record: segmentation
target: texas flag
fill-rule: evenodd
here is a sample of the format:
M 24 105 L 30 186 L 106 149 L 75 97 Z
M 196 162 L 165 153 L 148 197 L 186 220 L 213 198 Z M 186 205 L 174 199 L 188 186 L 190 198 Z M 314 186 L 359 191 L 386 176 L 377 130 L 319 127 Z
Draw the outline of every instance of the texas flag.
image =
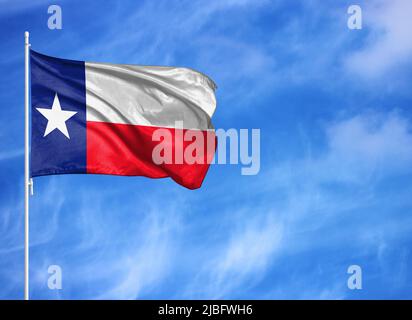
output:
M 103 174 L 157 178 L 170 177 L 178 183 L 190 189 L 200 188 L 214 155 L 216 138 L 211 121 L 216 105 L 214 82 L 202 73 L 186 68 L 98 63 L 61 59 L 44 55 L 30 50 L 32 135 L 31 140 L 31 177 L 58 174 Z

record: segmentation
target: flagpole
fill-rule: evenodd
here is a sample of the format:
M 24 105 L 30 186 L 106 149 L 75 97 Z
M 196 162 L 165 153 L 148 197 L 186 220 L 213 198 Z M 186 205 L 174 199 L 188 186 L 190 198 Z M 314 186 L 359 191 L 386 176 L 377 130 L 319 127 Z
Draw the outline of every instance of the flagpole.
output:
M 29 177 L 29 46 L 30 48 L 29 39 L 29 32 L 25 31 L 25 101 L 25 167 L 25 176 L 24 180 L 25 192 L 25 213 L 24 220 L 25 229 L 24 252 L 24 299 L 29 301 L 29 188 L 31 183 L 31 179 Z

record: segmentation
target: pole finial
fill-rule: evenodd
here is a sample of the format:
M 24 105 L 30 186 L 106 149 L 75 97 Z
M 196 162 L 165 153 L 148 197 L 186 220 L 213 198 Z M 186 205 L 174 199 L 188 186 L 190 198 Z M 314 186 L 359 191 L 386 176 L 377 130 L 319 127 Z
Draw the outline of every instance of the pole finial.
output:
M 29 32 L 27 31 L 26 30 L 24 34 L 25 36 L 25 44 L 28 45 L 29 43 Z

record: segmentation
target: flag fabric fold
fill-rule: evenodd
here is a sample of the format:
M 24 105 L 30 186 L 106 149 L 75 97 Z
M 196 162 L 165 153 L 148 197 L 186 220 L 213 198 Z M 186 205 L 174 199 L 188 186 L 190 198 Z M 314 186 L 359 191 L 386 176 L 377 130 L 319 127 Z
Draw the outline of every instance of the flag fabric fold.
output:
M 31 79 L 32 130 L 31 145 L 31 176 L 77 173 L 84 174 L 104 174 L 158 178 L 170 177 L 178 183 L 190 189 L 195 189 L 201 186 L 214 154 L 216 139 L 211 119 L 216 107 L 215 91 L 216 87 L 213 81 L 202 73 L 186 68 L 95 63 L 62 59 L 47 56 L 30 50 Z M 153 158 L 157 150 L 164 162 Z

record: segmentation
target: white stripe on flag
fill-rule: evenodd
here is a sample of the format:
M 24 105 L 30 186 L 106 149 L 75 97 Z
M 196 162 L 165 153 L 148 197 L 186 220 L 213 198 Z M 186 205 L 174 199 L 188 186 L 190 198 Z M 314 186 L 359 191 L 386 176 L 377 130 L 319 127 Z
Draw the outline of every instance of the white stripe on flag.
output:
M 126 65 L 85 62 L 86 78 L 86 89 L 87 121 L 92 121 L 151 126 L 174 128 L 176 121 L 183 121 L 184 128 L 205 130 L 212 128 L 210 119 L 216 109 L 215 85 L 211 79 L 204 75 L 191 69 L 183 68 L 148 66 Z

